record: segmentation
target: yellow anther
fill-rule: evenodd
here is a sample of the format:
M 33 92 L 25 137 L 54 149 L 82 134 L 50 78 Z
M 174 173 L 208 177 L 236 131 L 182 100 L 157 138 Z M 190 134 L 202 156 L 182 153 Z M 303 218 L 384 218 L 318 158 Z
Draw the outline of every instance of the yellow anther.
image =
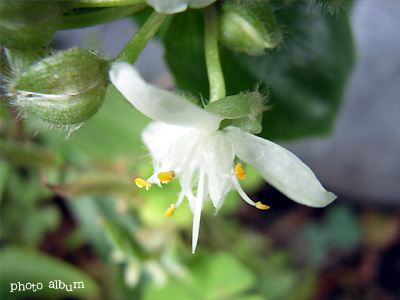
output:
M 151 184 L 140 178 L 136 178 L 135 181 L 136 185 L 140 188 L 146 187 L 145 188 L 147 189 L 145 190 L 149 190 L 151 186 Z
M 266 210 L 270 208 L 269 206 L 261 203 L 262 202 L 257 202 L 255 206 L 257 208 L 261 210 Z
M 176 208 L 174 204 L 170 204 L 172 205 L 164 212 L 164 216 L 166 217 L 171 216 L 174 212 Z
M 245 173 L 241 163 L 238 163 L 235 167 L 234 169 L 236 174 L 236 177 L 241 180 L 244 180 L 246 177 L 246 173 Z
M 167 172 L 162 172 L 157 175 L 158 179 L 163 183 L 166 184 L 164 183 L 169 183 L 175 176 L 175 175 L 174 171 L 169 171 Z

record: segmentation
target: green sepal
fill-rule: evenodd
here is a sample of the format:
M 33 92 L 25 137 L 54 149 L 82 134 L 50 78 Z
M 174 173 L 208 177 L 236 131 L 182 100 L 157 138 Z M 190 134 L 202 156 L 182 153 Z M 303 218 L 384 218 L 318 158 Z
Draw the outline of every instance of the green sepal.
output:
M 1 16 L 0 33 L 2 46 L 9 48 L 26 50 L 32 47 L 42 47 L 46 45 L 50 42 L 58 28 L 59 23 L 61 19 L 62 10 L 58 1 L 1 1 L 0 6 Z
M 235 126 L 240 128 L 244 131 L 256 134 L 257 133 L 261 132 L 262 128 L 261 124 L 262 120 L 262 113 L 266 109 L 263 103 L 265 102 L 265 96 L 257 92 L 251 92 L 247 93 L 243 93 L 236 95 L 226 97 L 210 103 L 205 108 L 205 110 L 219 115 L 226 119 L 221 122 L 220 129 L 222 129 L 228 126 Z
M 260 115 L 254 119 L 247 117 L 242 118 L 233 120 L 225 120 L 231 122 L 223 122 L 221 123 L 221 127 L 234 126 L 239 128 L 243 131 L 248 132 L 254 134 L 259 134 L 262 130 L 262 124 L 261 126 L 262 119 L 262 115 Z
M 210 102 L 205 108 L 205 110 L 218 114 L 226 119 L 236 119 L 244 117 L 252 113 L 251 112 L 249 101 L 250 96 L 246 94 L 241 94 L 235 95 L 219 99 L 216 101 Z
M 35 116 L 52 125 L 58 126 L 79 124 L 85 121 L 94 115 L 102 105 L 105 95 L 108 82 L 107 76 L 108 66 L 106 61 L 93 52 L 84 49 L 72 48 L 43 59 L 32 65 L 16 79 L 10 86 L 10 91 L 17 94 L 14 103 L 26 117 Z

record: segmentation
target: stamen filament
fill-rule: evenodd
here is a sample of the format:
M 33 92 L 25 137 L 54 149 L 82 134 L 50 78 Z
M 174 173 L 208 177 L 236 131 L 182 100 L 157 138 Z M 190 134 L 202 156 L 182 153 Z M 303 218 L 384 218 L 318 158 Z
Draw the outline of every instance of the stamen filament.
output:
M 233 176 L 232 177 L 232 181 L 237 191 L 244 201 L 245 201 L 249 204 L 253 206 L 256 206 L 256 203 L 250 199 L 241 187 L 239 183 L 237 178 Z
M 185 196 L 184 192 L 182 190 L 179 195 L 178 199 L 175 205 L 176 208 L 178 208 L 182 202 Z

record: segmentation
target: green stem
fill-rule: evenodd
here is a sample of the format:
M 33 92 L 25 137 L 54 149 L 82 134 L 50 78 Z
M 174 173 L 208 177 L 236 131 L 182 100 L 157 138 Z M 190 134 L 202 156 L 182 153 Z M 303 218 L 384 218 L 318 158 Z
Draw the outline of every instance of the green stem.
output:
M 61 20 L 61 24 L 59 28 L 61 30 L 87 27 L 119 19 L 133 14 L 141 10 L 146 7 L 145 3 L 137 4 L 137 5 L 117 7 L 96 8 L 82 9 L 75 9 L 65 14 Z
M 215 6 L 211 5 L 205 9 L 205 52 L 206 64 L 209 82 L 210 90 L 210 103 L 226 96 L 225 83 L 220 62 L 218 44 L 218 22 L 216 10 Z
M 145 0 L 73 0 L 71 1 L 65 1 L 65 5 L 69 8 L 73 8 L 92 7 L 110 7 L 123 6 L 140 4 L 145 2 Z
M 131 64 L 134 64 L 145 46 L 155 34 L 163 23 L 167 16 L 166 14 L 161 14 L 154 12 L 147 20 L 145 24 L 141 28 L 133 37 L 116 57 L 111 61 L 116 62 L 127 62 Z

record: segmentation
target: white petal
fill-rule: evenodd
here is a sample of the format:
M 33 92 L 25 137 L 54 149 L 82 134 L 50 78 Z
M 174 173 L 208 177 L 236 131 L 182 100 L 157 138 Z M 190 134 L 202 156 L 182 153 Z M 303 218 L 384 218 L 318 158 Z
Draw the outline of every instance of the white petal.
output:
M 147 4 L 151 6 L 159 13 L 171 14 L 181 12 L 187 9 L 188 5 L 188 0 L 146 0 Z
M 288 197 L 297 202 L 312 207 L 322 207 L 327 205 L 337 198 L 334 194 L 325 190 L 317 179 L 312 171 L 298 158 L 291 152 L 276 144 L 248 133 L 242 132 L 239 128 L 233 127 L 229 127 L 225 130 L 230 135 L 235 148 L 235 153 L 240 159 L 254 167 L 266 181 L 276 188 Z
M 201 212 L 203 208 L 204 200 L 204 171 L 202 168 L 199 172 L 199 180 L 195 206 L 193 219 L 192 238 L 192 253 L 194 253 L 197 245 L 199 233 L 200 221 L 201 216 Z
M 182 191 L 189 201 L 190 207 L 193 213 L 195 209 L 195 197 L 192 192 L 193 187 L 196 183 L 193 179 L 194 175 L 199 168 L 200 161 L 198 151 L 198 145 L 202 143 L 204 132 L 190 128 L 170 125 L 159 122 L 152 122 L 145 129 L 142 134 L 142 138 L 145 144 L 150 151 L 152 157 L 156 172 L 173 170 L 179 179 Z
M 197 132 L 195 129 L 171 125 L 159 122 L 152 122 L 142 131 L 142 140 L 150 151 L 153 160 L 162 170 L 160 171 L 182 171 L 181 169 L 193 159 L 193 151 L 197 144 Z
M 231 180 L 234 156 L 233 147 L 231 143 L 223 132 L 218 131 L 209 138 L 205 140 L 202 144 L 200 153 L 203 157 L 204 164 L 204 168 L 208 178 L 208 188 L 211 200 L 216 208 L 219 209 L 222 205 L 226 195 L 230 189 L 232 181 Z
M 126 98 L 134 106 L 145 115 L 154 120 L 163 122 L 168 124 L 189 127 L 202 128 L 213 131 L 218 129 L 220 121 L 223 119 L 216 114 L 208 112 L 188 101 L 168 91 L 157 88 L 146 83 L 141 77 L 137 70 L 132 66 L 126 63 L 120 63 L 112 66 L 110 73 L 110 77 L 112 82 L 117 88 Z
M 189 0 L 190 2 L 189 1 L 189 6 L 193 8 L 200 8 L 205 7 L 216 1 L 217 0 Z

